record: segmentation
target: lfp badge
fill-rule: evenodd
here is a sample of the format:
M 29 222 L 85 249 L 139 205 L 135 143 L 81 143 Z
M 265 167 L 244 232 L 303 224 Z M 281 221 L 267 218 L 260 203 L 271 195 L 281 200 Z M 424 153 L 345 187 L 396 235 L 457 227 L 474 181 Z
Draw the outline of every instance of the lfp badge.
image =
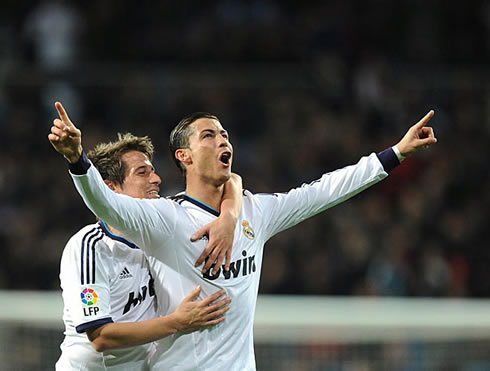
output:
M 81 302 L 89 307 L 83 307 L 83 311 L 85 316 L 88 316 L 97 315 L 98 311 L 99 311 L 99 307 L 94 305 L 97 301 L 98 300 L 98 296 L 96 292 L 92 289 L 88 288 L 85 288 L 81 293 Z
M 243 228 L 243 232 L 245 236 L 249 239 L 254 240 L 255 236 L 254 231 L 250 225 L 249 225 L 248 221 L 244 220 L 241 224 Z
M 92 305 L 96 303 L 97 301 L 98 296 L 96 292 L 92 289 L 86 288 L 81 292 L 81 297 L 82 303 L 86 304 L 87 305 Z

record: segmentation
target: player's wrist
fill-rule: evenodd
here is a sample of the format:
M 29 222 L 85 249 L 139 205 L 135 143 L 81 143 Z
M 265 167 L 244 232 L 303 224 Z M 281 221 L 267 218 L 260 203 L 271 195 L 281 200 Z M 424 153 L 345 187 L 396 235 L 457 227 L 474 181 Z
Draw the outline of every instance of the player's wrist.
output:
M 72 165 L 76 163 L 81 159 L 83 151 L 83 149 L 80 145 L 74 152 L 66 155 L 64 155 L 64 158 Z
M 408 157 L 408 155 L 402 154 L 401 149 L 400 151 L 399 145 L 394 145 L 392 148 L 395 154 L 400 162 L 400 163 Z
M 235 210 L 230 209 L 228 210 L 222 210 L 219 217 L 220 219 L 228 221 L 234 224 L 236 224 L 238 220 L 239 215 L 238 214 Z
M 183 331 L 187 329 L 187 327 L 184 322 L 181 319 L 177 313 L 178 312 L 174 312 L 164 317 L 160 317 L 163 321 L 163 319 L 166 319 L 168 326 L 169 329 L 172 334 L 174 334 L 178 332 Z
M 68 163 L 68 167 L 71 174 L 76 175 L 82 175 L 86 174 L 88 170 L 91 166 L 91 163 L 87 157 L 84 151 L 83 150 L 81 154 L 78 159 L 78 160 L 72 163 L 67 159 Z
M 79 162 L 81 155 L 71 155 L 69 156 L 64 156 L 65 160 L 71 165 L 73 165 Z

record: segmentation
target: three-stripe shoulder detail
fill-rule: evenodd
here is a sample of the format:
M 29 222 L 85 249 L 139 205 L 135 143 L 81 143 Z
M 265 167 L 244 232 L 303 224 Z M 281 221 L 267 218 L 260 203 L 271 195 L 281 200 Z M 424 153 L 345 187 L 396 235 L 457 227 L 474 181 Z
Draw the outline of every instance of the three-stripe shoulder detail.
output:
M 183 194 L 179 194 L 177 195 L 171 196 L 166 199 L 168 199 L 173 201 L 179 204 L 180 206 L 185 200 L 184 196 Z
M 80 277 L 82 285 L 89 284 L 95 284 L 95 268 L 96 263 L 95 254 L 95 247 L 97 243 L 104 237 L 104 234 L 101 227 L 99 225 L 86 232 L 83 237 L 81 243 L 80 264 Z

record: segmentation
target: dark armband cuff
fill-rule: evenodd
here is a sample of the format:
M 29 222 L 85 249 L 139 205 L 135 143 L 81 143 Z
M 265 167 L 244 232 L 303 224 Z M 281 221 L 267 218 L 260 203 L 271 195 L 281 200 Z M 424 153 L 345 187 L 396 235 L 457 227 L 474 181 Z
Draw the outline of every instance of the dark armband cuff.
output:
M 82 333 L 86 332 L 87 329 L 96 328 L 102 326 L 106 324 L 113 323 L 113 322 L 112 318 L 108 317 L 110 318 L 104 318 L 84 323 L 80 325 L 75 328 L 77 333 Z
M 377 153 L 377 156 L 382 165 L 384 169 L 387 173 L 391 172 L 394 168 L 400 164 L 400 161 L 391 147 L 381 152 Z
M 70 172 L 75 175 L 82 175 L 86 174 L 91 165 L 91 164 L 86 155 L 84 151 L 83 150 L 82 154 L 77 162 L 72 164 L 68 162 L 68 167 Z

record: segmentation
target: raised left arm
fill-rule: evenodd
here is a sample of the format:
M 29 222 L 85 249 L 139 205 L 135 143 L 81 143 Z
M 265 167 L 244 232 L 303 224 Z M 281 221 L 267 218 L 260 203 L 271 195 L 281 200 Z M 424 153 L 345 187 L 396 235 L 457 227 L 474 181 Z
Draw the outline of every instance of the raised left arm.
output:
M 376 154 L 361 158 L 357 164 L 345 167 L 325 174 L 319 179 L 291 190 L 286 193 L 278 193 L 271 195 L 255 195 L 262 207 L 264 235 L 266 241 L 274 235 L 307 219 L 354 196 L 385 178 L 392 169 L 399 165 L 402 160 L 416 152 L 420 147 L 427 147 L 437 142 L 432 128 L 425 126 L 435 113 L 431 110 L 418 122 L 409 128 L 405 135 L 396 145 Z

